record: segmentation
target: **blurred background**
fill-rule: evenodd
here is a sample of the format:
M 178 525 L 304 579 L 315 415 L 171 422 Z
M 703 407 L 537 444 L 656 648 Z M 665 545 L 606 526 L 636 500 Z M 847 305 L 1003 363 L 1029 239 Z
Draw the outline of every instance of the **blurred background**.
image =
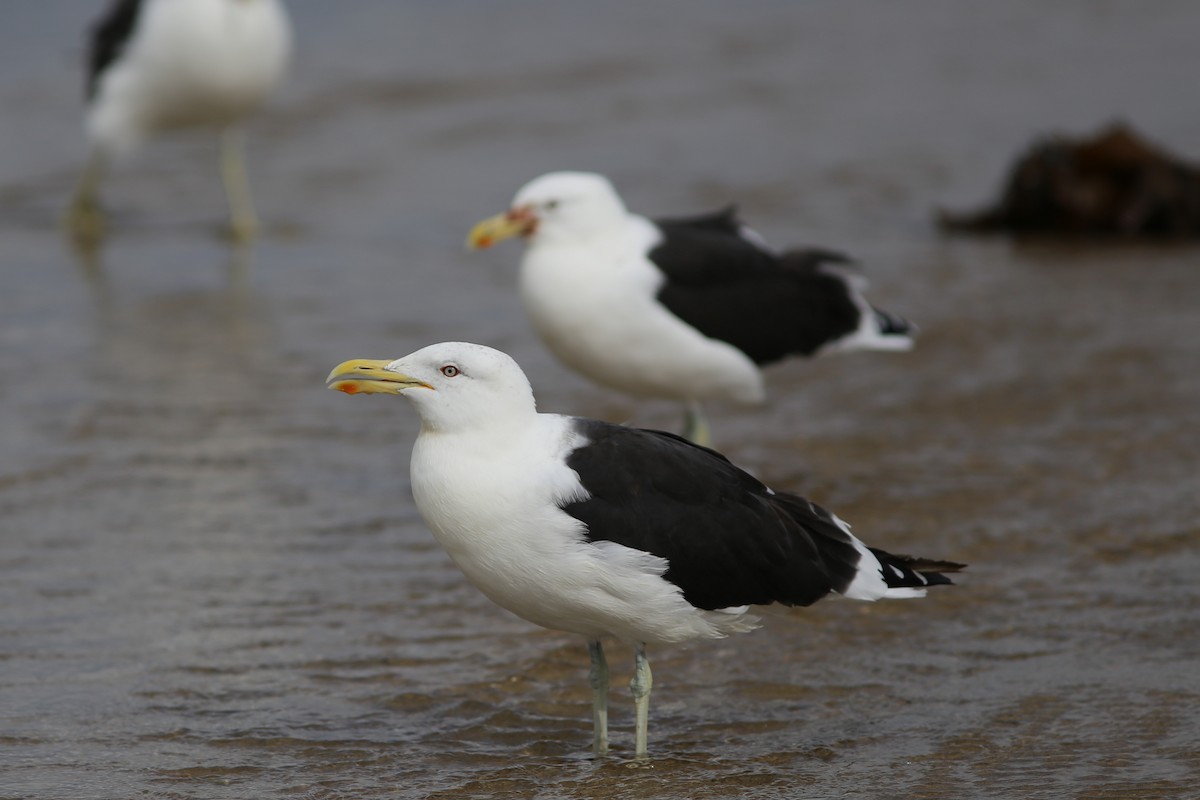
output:
M 1044 132 L 1086 133 L 1119 118 L 1185 156 L 1200 154 L 1200 117 L 1188 82 L 1200 72 L 1200 6 L 1189 0 L 1032 2 L 615 2 L 290 0 L 297 50 L 287 86 L 249 126 L 250 169 L 265 234 L 252 246 L 233 249 L 217 234 L 225 211 L 211 135 L 163 137 L 114 170 L 104 189 L 113 232 L 97 252 L 78 252 L 56 225 L 87 154 L 81 128 L 84 38 L 101 2 L 6 3 L 0 42 L 0 486 L 0 798 L 525 797 L 1193 797 L 1200 774 L 1199 594 L 1200 252 L 1193 244 L 946 236 L 933 224 L 937 208 L 973 208 L 994 197 L 1014 156 Z M 436 340 L 473 340 L 509 351 L 527 370 L 542 409 L 674 429 L 674 403 L 639 403 L 591 385 L 560 367 L 537 340 L 515 296 L 517 244 L 470 255 L 461 243 L 473 222 L 504 209 L 523 182 L 555 168 L 603 171 L 638 213 L 679 216 L 732 203 L 774 245 L 818 244 L 854 254 L 871 280 L 870 299 L 922 327 L 915 351 L 792 362 L 770 369 L 764 409 L 708 408 L 718 448 L 777 488 L 793 489 L 834 510 L 874 546 L 971 563 L 957 586 L 918 602 L 869 606 L 838 601 L 769 614 L 765 629 L 745 637 L 656 652 L 650 769 L 623 768 L 632 747 L 631 655 L 612 651 L 614 759 L 592 762 L 583 642 L 531 627 L 489 604 L 450 564 L 412 507 L 406 471 L 417 417 L 395 398 L 348 398 L 323 388 L 328 369 L 348 357 L 398 357 Z

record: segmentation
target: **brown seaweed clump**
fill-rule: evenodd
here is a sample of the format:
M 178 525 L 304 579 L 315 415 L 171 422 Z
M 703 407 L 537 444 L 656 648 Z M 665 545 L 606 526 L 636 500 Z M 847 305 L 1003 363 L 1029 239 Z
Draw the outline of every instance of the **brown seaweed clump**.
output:
M 1091 138 L 1074 139 L 1056 135 L 1034 144 L 1013 168 L 997 204 L 982 211 L 960 214 L 941 212 L 940 223 L 944 228 L 977 232 L 1006 231 L 1021 233 L 1081 235 L 1117 235 L 1126 237 L 1179 238 L 1200 236 L 1200 169 L 1153 144 L 1125 124 L 1115 123 Z

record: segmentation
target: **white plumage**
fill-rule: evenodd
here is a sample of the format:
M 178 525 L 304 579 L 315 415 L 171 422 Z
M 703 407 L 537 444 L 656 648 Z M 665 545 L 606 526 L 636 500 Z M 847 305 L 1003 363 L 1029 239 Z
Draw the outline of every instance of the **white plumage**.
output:
M 556 230 L 559 217 L 553 212 L 543 215 L 522 261 L 519 279 L 520 297 L 534 327 L 551 352 L 570 368 L 599 383 L 635 396 L 679 399 L 700 402 L 719 398 L 752 405 L 765 400 L 764 377 L 750 358 L 729 343 L 706 336 L 668 311 L 656 298 L 666 279 L 645 254 L 659 243 L 662 235 L 646 218 L 627 213 L 617 196 L 597 185 L 593 208 L 597 211 L 594 227 L 584 232 L 573 226 L 561 234 Z M 544 191 L 562 191 L 553 184 L 549 187 L 536 183 L 518 195 L 514 203 L 529 205 Z
M 590 379 L 632 395 L 680 400 L 694 409 L 704 401 L 719 399 L 745 404 L 761 403 L 766 394 L 760 367 L 791 355 L 811 355 L 860 349 L 903 350 L 912 347 L 911 327 L 900 318 L 875 310 L 861 295 L 865 282 L 839 265 L 846 258 L 828 251 L 810 249 L 776 253 L 729 211 L 690 219 L 654 220 L 629 212 L 609 181 L 600 174 L 558 171 L 539 177 L 518 191 L 508 212 L 478 223 L 468 238 L 468 245 L 484 248 L 511 236 L 523 236 L 527 245 L 521 264 L 519 287 L 524 307 L 543 342 L 564 364 Z
M 91 148 L 90 164 L 80 183 L 68 219 L 77 234 L 86 238 L 100 235 L 104 228 L 96 194 L 105 169 L 112 161 L 130 155 L 149 137 L 183 128 L 207 127 L 222 132 L 222 174 L 230 205 L 231 227 L 238 238 L 252 235 L 257 226 L 244 169 L 241 140 L 235 127 L 261 105 L 285 74 L 292 47 L 291 26 L 284 6 L 277 0 L 118 0 L 93 32 L 86 128 Z
M 512 409 L 491 405 L 470 424 L 434 430 L 424 427 L 412 451 L 411 477 L 414 500 L 439 542 L 472 583 L 498 605 L 535 624 L 596 639 L 613 637 L 627 642 L 674 643 L 696 638 L 716 638 L 754 626 L 741 615 L 706 611 L 688 604 L 677 587 L 662 579 L 668 564 L 663 558 L 610 541 L 588 542 L 583 524 L 562 510 L 563 505 L 589 497 L 578 476 L 565 462 L 568 455 L 588 442 L 574 427 L 572 417 L 535 413 L 531 394 L 521 393 L 530 403 Z M 393 362 L 393 370 L 420 376 L 424 359 L 445 360 L 448 354 L 444 347 Z M 434 391 L 407 393 L 424 420 L 428 405 L 447 406 L 447 390 L 440 386 Z M 493 366 L 491 353 L 481 349 L 468 354 L 474 377 Z M 453 362 L 462 364 L 464 354 L 455 347 Z M 497 361 L 497 367 L 516 366 Z
M 650 672 L 643 645 L 720 637 L 757 626 L 748 606 L 761 603 L 809 604 L 832 591 L 863 600 L 923 596 L 926 586 L 950 581 L 934 570 L 952 571 L 960 565 L 892 555 L 864 546 L 839 518 L 794 495 L 775 493 L 713 452 L 666 433 L 636 430 L 580 418 L 538 413 L 530 386 L 519 366 L 508 355 L 479 345 L 442 342 L 393 361 L 355 360 L 338 365 L 328 379 L 330 387 L 349 393 L 401 394 L 417 408 L 422 424 L 410 460 L 415 503 L 441 545 L 470 581 L 497 604 L 537 625 L 585 636 L 592 656 L 596 751 L 606 751 L 607 670 L 600 641 L 612 637 L 633 644 L 637 653 L 634 692 L 638 703 L 637 756 L 645 756 Z
M 546 346 L 568 366 L 592 380 L 636 396 L 676 398 L 699 401 L 720 398 L 753 404 L 765 399 L 762 375 L 753 362 L 733 346 L 706 336 L 673 315 L 655 299 L 666 279 L 646 255 L 663 237 L 651 220 L 629 212 L 607 179 L 586 173 L 567 172 L 546 174 L 523 187 L 514 197 L 509 214 L 527 240 L 519 276 L 519 291 L 526 312 Z M 499 235 L 493 225 L 471 235 L 473 245 L 490 246 Z

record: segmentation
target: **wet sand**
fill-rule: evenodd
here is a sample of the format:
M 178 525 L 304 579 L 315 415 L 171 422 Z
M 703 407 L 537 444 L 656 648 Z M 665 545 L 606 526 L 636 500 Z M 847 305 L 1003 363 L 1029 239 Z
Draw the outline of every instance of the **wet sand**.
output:
M 106 191 L 116 231 L 101 253 L 81 259 L 54 227 L 80 162 L 78 32 L 95 9 L 77 1 L 14 7 L 4 32 L 0 166 L 0 406 L 0 798 L 559 798 L 1193 798 L 1200 778 L 1200 554 L 1200 248 L 942 237 L 931 223 L 935 206 L 972 207 L 992 195 L 1010 158 L 1043 130 L 1083 131 L 1122 115 L 1179 152 L 1200 155 L 1200 121 L 1179 84 L 1200 71 L 1195 4 L 1014 3 L 966 10 L 951 1 L 849 8 L 833 2 L 510 4 L 293 3 L 302 49 L 290 87 L 251 129 L 251 170 L 268 235 L 252 249 L 232 253 L 213 232 L 223 213 L 212 144 L 201 136 L 156 144 L 115 174 Z M 678 410 L 597 390 L 557 365 L 533 335 L 514 294 L 517 247 L 467 255 L 460 244 L 471 223 L 502 208 L 524 180 L 558 167 L 605 171 L 635 209 L 653 214 L 699 211 L 734 200 L 769 241 L 845 247 L 863 261 L 876 303 L 911 317 L 923 330 L 913 353 L 855 355 L 773 368 L 764 409 L 710 408 L 718 446 L 776 487 L 795 489 L 836 510 L 872 545 L 970 562 L 958 585 L 919 601 L 869 605 L 831 599 L 807 610 L 769 610 L 764 630 L 730 640 L 655 651 L 650 765 L 632 769 L 631 653 L 612 649 L 614 758 L 593 762 L 583 642 L 530 626 L 492 606 L 451 567 L 412 507 L 406 472 L 416 415 L 395 399 L 346 397 L 323 389 L 324 374 L 343 358 L 399 356 L 435 340 L 471 339 L 509 350 L 527 369 L 543 408 L 674 429 Z

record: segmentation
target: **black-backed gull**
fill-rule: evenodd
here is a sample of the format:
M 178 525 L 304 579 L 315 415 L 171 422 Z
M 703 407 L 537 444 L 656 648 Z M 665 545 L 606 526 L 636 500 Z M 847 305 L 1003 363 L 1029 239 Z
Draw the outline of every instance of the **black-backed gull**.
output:
M 862 544 L 838 517 L 797 495 L 772 490 L 716 452 L 674 435 L 569 416 L 537 413 L 531 387 L 520 367 L 507 354 L 475 344 L 442 342 L 396 360 L 351 360 L 338 365 L 327 378 L 329 387 L 345 392 L 399 394 L 414 404 L 422 421 L 411 455 L 411 482 L 415 503 L 434 534 L 468 579 L 496 604 L 537 625 L 584 636 L 591 658 L 595 753 L 606 753 L 608 675 L 601 640 L 614 637 L 635 647 L 635 674 L 631 685 L 636 706 L 635 758 L 645 758 L 651 674 L 644 646 L 723 636 L 757 627 L 748 607 L 775 603 L 804 607 L 833 592 L 858 600 L 921 597 L 928 586 L 952 582 L 942 573 L 960 570 L 956 563 L 894 555 Z
M 481 249 L 513 236 L 523 236 L 527 245 L 520 269 L 520 295 L 534 326 L 551 351 L 569 367 L 596 382 L 635 395 L 679 400 L 688 405 L 688 437 L 707 444 L 708 432 L 698 409 L 709 398 L 752 404 L 763 402 L 765 390 L 759 367 L 796 355 L 808 356 L 856 349 L 908 350 L 914 328 L 902 318 L 873 308 L 862 295 L 863 278 L 846 268 L 847 258 L 831 251 L 810 248 L 776 252 L 737 219 L 733 209 L 690 218 L 654 220 L 629 212 L 610 182 L 601 174 L 557 171 L 532 180 L 517 193 L 508 211 L 478 223 L 468 235 L 468 246 Z
M 104 235 L 105 223 L 99 200 L 99 187 L 111 162 L 132 152 L 148 137 L 179 128 L 210 127 L 221 132 L 221 173 L 228 200 L 231 232 L 235 239 L 251 238 L 258 229 L 246 172 L 240 121 L 258 108 L 285 73 L 292 45 L 291 28 L 285 8 L 279 0 L 115 0 L 93 29 L 87 66 L 86 96 L 88 101 L 86 123 L 91 152 L 64 221 L 79 240 L 95 241 Z

